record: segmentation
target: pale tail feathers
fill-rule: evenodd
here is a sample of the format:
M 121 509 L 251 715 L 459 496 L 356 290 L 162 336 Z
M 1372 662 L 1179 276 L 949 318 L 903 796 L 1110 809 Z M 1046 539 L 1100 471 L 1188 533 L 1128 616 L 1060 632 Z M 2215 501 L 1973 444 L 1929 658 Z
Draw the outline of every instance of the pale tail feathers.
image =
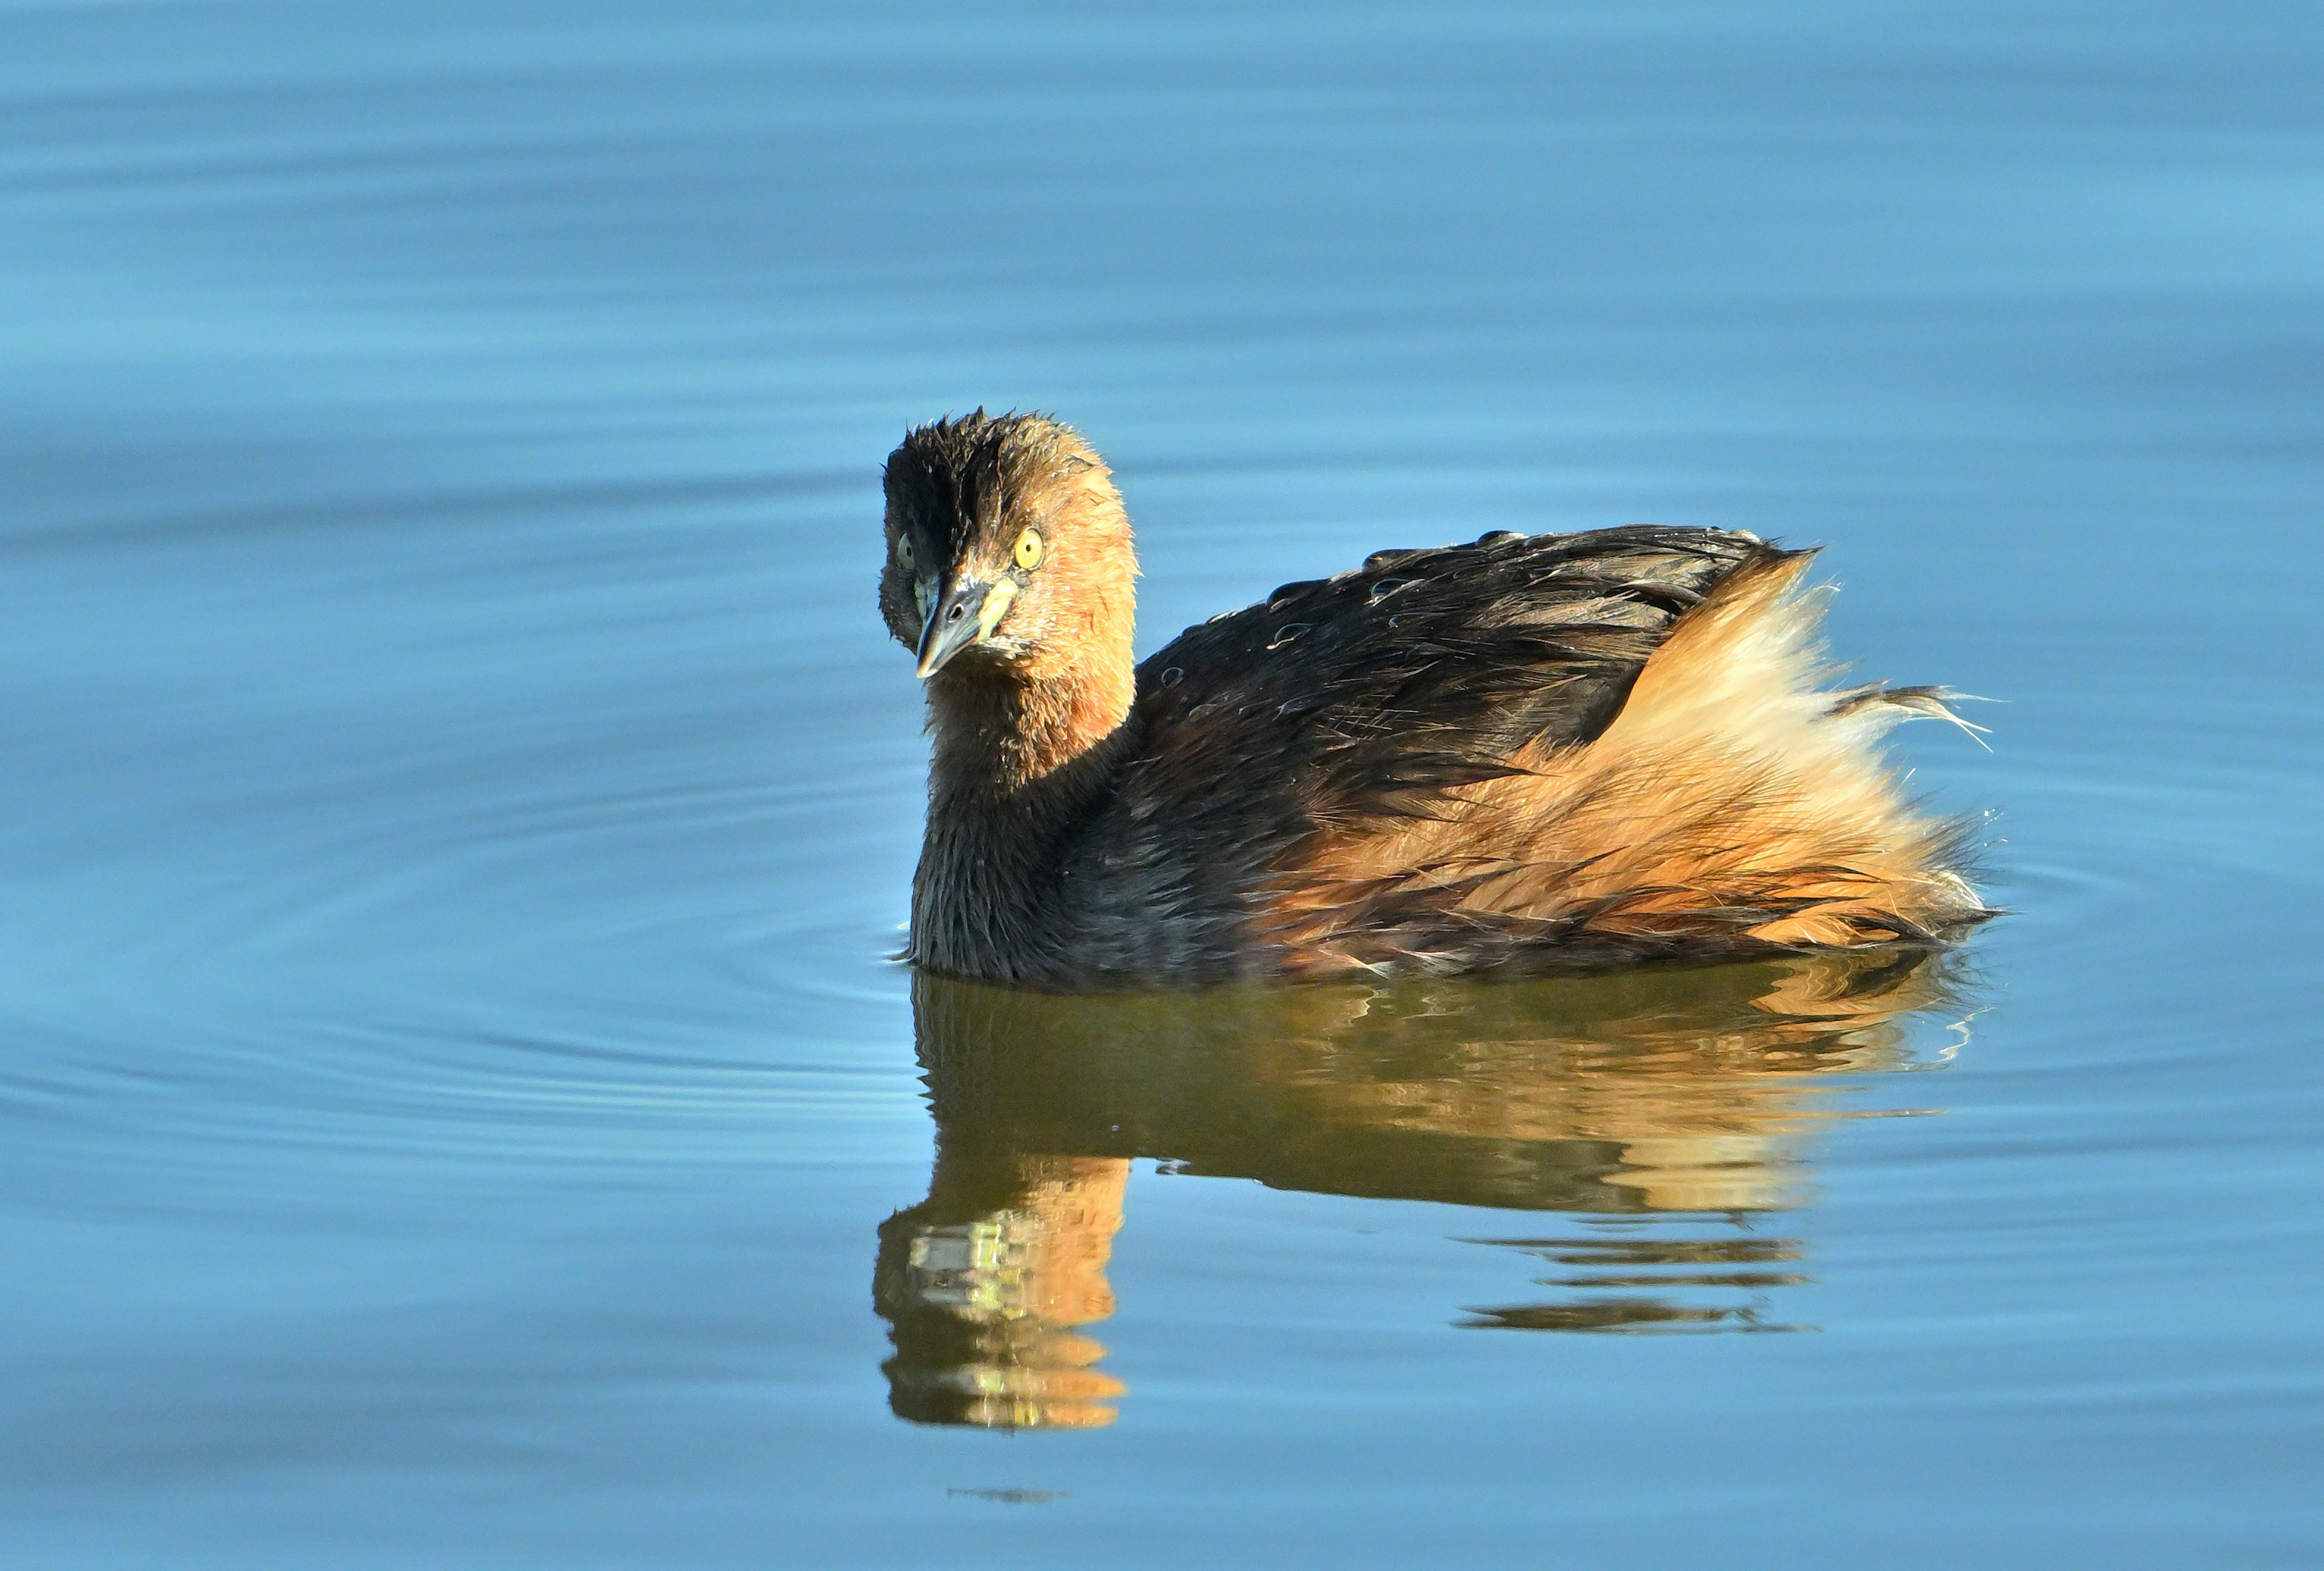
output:
M 1512 947 L 1588 961 L 1668 953 L 1937 939 L 1991 915 L 1962 875 L 1964 827 L 1915 811 L 1877 744 L 1898 721 L 1925 715 L 1960 723 L 1943 688 L 1869 686 L 1835 691 L 1817 633 L 1830 590 L 1799 588 L 1808 556 L 1770 553 L 1739 567 L 1671 630 L 1609 729 L 1584 746 L 1522 748 L 1509 762 L 1523 772 L 1462 789 L 1440 814 L 1343 827 L 1321 836 L 1301 871 L 1297 891 L 1269 908 L 1264 924 L 1332 965 L 1413 963 L 1454 969 L 1508 963 Z
M 1991 734 L 1989 728 L 1967 720 L 1950 707 L 1956 703 L 1989 701 L 1974 695 L 1962 693 L 1939 686 L 1919 686 L 1895 688 L 1877 682 L 1829 695 L 1833 699 L 1826 717 L 1838 717 L 1870 708 L 1889 712 L 1891 723 L 1916 717 L 1936 718 L 1954 725 L 1987 751 L 1991 749 L 1983 738 Z

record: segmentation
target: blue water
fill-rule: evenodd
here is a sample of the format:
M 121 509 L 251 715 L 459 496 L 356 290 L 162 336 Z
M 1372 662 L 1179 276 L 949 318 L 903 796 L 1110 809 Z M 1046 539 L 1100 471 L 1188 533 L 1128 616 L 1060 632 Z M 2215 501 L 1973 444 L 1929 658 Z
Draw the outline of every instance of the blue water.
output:
M 2257 1566 L 2324 1559 L 2319 846 L 2324 708 L 2311 556 L 2324 511 L 2324 13 L 2273 4 L 849 8 L 670 3 L 263 5 L 0 4 L 0 1563 L 47 1567 L 1382 1565 Z M 1387 546 L 1655 519 L 1826 544 L 1835 648 L 1868 673 L 1982 693 L 1993 751 L 1936 726 L 1898 743 L 1938 807 L 1982 813 L 2000 921 L 1947 966 L 1868 977 L 1813 966 L 1574 983 L 1058 1003 L 916 981 L 894 963 L 922 808 L 918 692 L 874 613 L 879 461 L 908 423 L 979 404 L 1055 409 L 1110 456 L 1140 533 L 1143 650 L 1205 615 Z

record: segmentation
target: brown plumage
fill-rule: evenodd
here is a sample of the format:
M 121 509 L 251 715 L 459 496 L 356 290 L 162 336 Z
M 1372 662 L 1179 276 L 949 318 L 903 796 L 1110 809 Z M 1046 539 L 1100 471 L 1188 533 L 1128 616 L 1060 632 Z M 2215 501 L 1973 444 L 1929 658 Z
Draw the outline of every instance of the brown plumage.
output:
M 1492 533 L 1471 545 L 1377 553 L 1359 569 L 1278 589 L 1266 602 L 1211 620 L 1132 667 L 1135 558 L 1128 519 L 1104 462 L 1072 430 L 1041 416 L 981 412 L 915 429 L 889 459 L 881 611 L 896 638 L 919 653 L 934 741 L 928 824 L 915 886 L 909 958 L 945 974 L 1043 985 L 1312 975 L 1382 969 L 1555 968 L 1948 938 L 1990 914 L 1960 875 L 1960 827 L 1914 813 L 1877 747 L 1881 732 L 1913 715 L 1950 716 L 1941 689 L 1822 687 L 1818 596 L 1799 588 L 1809 558 L 1736 532 L 1646 525 L 1571 534 Z

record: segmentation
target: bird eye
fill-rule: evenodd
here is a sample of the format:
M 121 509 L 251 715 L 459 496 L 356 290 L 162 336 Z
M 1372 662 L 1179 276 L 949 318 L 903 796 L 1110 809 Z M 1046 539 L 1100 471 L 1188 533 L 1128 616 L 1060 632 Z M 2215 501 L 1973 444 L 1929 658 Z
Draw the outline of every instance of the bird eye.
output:
M 1041 536 L 1036 529 L 1027 528 L 1019 536 L 1014 548 L 1014 559 L 1020 568 L 1029 571 L 1038 567 L 1044 557 L 1044 543 Z
M 915 567 L 915 553 L 909 536 L 899 535 L 894 548 L 896 559 L 899 565 L 908 571 Z

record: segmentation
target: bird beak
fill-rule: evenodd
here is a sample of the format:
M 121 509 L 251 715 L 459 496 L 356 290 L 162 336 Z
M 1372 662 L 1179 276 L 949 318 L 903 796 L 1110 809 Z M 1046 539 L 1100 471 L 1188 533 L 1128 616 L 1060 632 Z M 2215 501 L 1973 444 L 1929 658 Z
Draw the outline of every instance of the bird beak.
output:
M 994 586 L 969 578 L 951 583 L 937 597 L 926 620 L 918 648 L 918 675 L 923 679 L 932 676 L 961 652 L 988 633 L 1007 603 L 1005 596 L 992 605 Z

